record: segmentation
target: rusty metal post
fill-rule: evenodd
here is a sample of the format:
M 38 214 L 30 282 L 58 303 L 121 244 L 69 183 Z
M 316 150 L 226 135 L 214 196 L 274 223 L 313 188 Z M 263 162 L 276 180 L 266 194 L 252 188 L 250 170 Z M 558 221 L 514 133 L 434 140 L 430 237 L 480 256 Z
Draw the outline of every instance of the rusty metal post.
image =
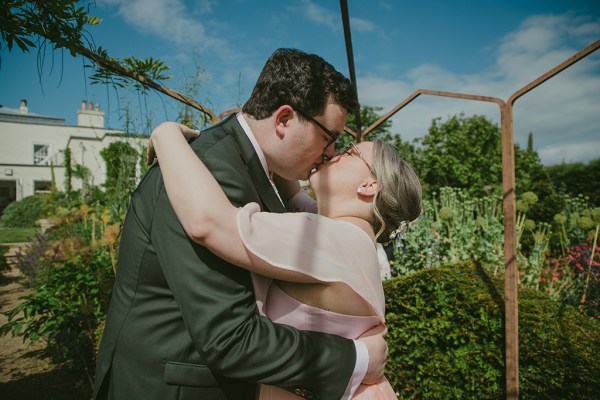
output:
M 519 353 L 518 330 L 518 274 L 516 232 L 516 192 L 513 125 L 511 104 L 505 104 L 501 109 L 501 135 L 502 157 L 502 178 L 504 225 L 504 262 L 505 272 L 504 291 L 505 313 L 505 359 L 506 381 L 506 400 L 516 400 L 519 396 Z

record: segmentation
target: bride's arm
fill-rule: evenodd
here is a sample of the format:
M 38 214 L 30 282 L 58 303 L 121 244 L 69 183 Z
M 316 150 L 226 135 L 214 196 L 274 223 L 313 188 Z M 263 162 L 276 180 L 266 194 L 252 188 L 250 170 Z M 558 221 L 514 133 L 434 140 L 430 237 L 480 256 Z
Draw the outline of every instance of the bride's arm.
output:
M 297 272 L 276 268 L 253 255 L 245 248 L 238 231 L 236 219 L 239 210 L 231 204 L 216 180 L 188 144 L 185 137 L 197 136 L 198 132 L 176 123 L 166 122 L 155 128 L 150 138 L 149 159 L 153 158 L 154 152 L 158 158 L 168 197 L 185 231 L 193 241 L 202 245 L 220 257 L 231 263 L 256 273 L 282 280 L 300 282 L 318 282 L 313 278 Z

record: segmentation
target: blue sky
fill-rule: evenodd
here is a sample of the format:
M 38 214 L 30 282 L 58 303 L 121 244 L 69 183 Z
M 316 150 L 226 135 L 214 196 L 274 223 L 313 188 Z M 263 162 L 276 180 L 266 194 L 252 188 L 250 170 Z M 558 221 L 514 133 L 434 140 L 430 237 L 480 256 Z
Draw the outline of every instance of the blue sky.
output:
M 361 104 L 383 107 L 384 113 L 420 88 L 498 97 L 505 100 L 517 90 L 600 38 L 600 0 L 409 1 L 348 0 L 359 97 Z M 339 1 L 332 0 L 207 0 L 96 0 L 89 12 L 103 19 L 102 25 L 88 28 L 96 44 L 103 47 L 114 57 L 158 58 L 171 67 L 172 79 L 163 84 L 183 92 L 185 78 L 194 75 L 201 66 L 203 84 L 194 98 L 218 113 L 244 103 L 267 57 L 278 47 L 292 47 L 319 54 L 347 76 L 348 71 Z M 134 116 L 152 117 L 152 124 L 177 117 L 180 107 L 167 96 L 152 94 L 145 105 L 134 95 L 88 84 L 82 60 L 60 52 L 48 52 L 42 58 L 35 50 L 28 54 L 0 51 L 0 105 L 18 109 L 20 99 L 27 99 L 30 113 L 66 118 L 68 124 L 76 124 L 76 113 L 83 98 L 98 103 L 107 114 L 107 124 L 118 129 L 123 127 L 123 113 L 116 110 L 128 103 Z M 600 49 L 517 101 L 514 110 L 515 141 L 525 147 L 529 131 L 534 133 L 534 145 L 546 165 L 600 158 L 600 54 Z M 499 108 L 493 104 L 421 96 L 394 116 L 392 130 L 406 140 L 424 136 L 434 117 L 446 118 L 459 113 L 484 115 L 499 124 Z

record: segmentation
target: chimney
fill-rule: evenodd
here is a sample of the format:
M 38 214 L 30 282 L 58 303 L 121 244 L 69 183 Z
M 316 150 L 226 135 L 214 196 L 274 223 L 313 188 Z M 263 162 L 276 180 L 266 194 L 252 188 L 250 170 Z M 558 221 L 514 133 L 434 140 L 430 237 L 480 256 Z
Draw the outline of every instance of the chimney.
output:
M 21 114 L 26 114 L 28 113 L 27 100 L 25 99 L 21 99 L 21 102 L 19 110 Z
M 81 110 L 77 111 L 78 117 L 78 126 L 92 127 L 97 128 L 104 128 L 104 113 L 100 109 L 99 104 L 94 104 L 92 101 L 88 102 L 85 100 L 82 101 Z

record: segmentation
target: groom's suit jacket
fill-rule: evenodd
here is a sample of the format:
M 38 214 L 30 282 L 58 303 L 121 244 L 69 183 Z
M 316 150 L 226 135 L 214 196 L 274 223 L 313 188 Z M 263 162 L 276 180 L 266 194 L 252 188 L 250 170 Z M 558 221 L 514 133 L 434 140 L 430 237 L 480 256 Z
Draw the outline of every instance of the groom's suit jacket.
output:
M 222 260 L 188 238 L 174 212 L 165 191 L 159 167 L 155 164 L 143 178 L 133 195 L 122 233 L 116 280 L 97 361 L 94 398 L 133 400 L 138 399 L 250 400 L 255 398 L 257 383 L 273 384 L 309 398 L 338 399 L 342 396 L 354 368 L 356 355 L 353 342 L 339 337 L 313 332 L 301 332 L 287 326 L 274 324 L 256 314 L 254 293 L 249 273 Z M 275 212 L 285 211 L 273 189 L 250 142 L 236 118 L 232 116 L 204 132 L 191 146 L 212 172 L 234 205 L 242 206 L 250 202 L 258 202 L 264 210 Z

